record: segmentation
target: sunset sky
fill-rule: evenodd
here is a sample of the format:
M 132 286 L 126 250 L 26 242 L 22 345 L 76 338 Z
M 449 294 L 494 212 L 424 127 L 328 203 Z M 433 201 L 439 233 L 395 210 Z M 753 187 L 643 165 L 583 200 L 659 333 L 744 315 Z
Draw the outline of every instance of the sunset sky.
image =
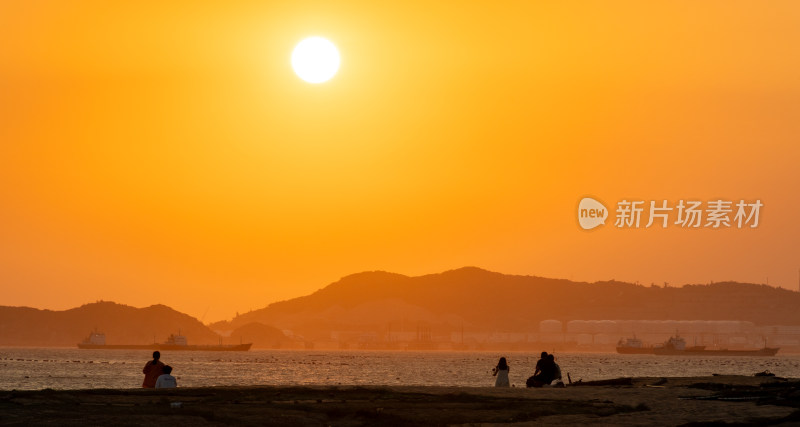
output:
M 347 274 L 373 269 L 418 276 L 470 265 L 501 272 L 592 281 L 612 279 L 674 285 L 733 280 L 797 289 L 800 264 L 800 2 L 682 1 L 359 2 L 79 1 L 5 0 L 0 9 L 0 304 L 62 309 L 101 299 L 137 306 L 161 303 L 210 322 L 311 292 Z M 577 202 L 588 194 L 613 209 L 619 200 L 761 200 L 764 205 L 757 229 L 615 228 L 612 220 L 592 231 L 581 230 L 576 219 Z M 310 85 L 296 76 L 289 60 L 295 44 L 308 36 L 324 36 L 338 47 L 342 65 L 331 81 Z

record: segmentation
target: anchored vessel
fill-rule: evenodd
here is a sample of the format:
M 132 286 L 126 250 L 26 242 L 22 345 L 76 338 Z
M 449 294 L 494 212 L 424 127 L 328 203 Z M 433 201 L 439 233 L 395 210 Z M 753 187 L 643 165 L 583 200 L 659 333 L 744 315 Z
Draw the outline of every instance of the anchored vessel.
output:
M 127 349 L 150 350 L 187 351 L 248 351 L 253 343 L 233 344 L 203 345 L 189 345 L 186 337 L 179 334 L 177 335 L 171 334 L 165 342 L 142 345 L 132 344 L 106 344 L 106 338 L 104 333 L 94 331 L 85 340 L 77 344 L 79 349 Z
M 677 335 L 669 338 L 662 347 L 654 347 L 653 352 L 657 355 L 686 355 L 709 356 L 775 356 L 780 348 L 774 348 L 764 347 L 760 349 L 742 350 L 720 349 L 706 349 L 705 346 L 693 346 L 687 347 L 685 339 Z
M 634 338 L 621 339 L 618 343 L 616 347 L 617 352 L 621 354 L 644 354 L 667 355 L 702 356 L 773 356 L 777 354 L 779 348 L 764 347 L 760 349 L 744 349 L 740 350 L 724 349 L 708 349 L 704 346 L 687 346 L 684 338 L 676 335 L 660 345 L 652 346 L 645 346 L 640 339 Z
M 645 346 L 642 341 L 634 336 L 633 338 L 628 338 L 623 341 L 621 338 L 616 347 L 616 351 L 621 354 L 653 354 L 653 346 Z

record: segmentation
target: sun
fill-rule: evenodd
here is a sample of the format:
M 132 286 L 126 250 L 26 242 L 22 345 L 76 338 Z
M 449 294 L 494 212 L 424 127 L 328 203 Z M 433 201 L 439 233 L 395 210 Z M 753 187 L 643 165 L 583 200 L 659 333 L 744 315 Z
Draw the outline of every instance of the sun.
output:
M 303 80 L 309 83 L 318 84 L 329 80 L 337 73 L 340 63 L 340 58 L 339 53 L 335 45 L 330 41 L 324 38 L 315 36 L 304 39 L 297 44 L 293 51 L 291 59 L 292 66 L 296 74 Z

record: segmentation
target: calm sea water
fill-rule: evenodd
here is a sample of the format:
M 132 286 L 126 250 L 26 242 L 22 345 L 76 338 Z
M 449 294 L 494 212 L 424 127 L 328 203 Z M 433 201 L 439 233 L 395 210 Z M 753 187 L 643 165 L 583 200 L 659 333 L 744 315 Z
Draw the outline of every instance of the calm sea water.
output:
M 247 352 L 164 352 L 162 360 L 173 367 L 180 386 L 290 385 L 420 385 L 457 386 L 492 386 L 495 381 L 490 372 L 500 356 L 508 357 L 511 384 L 521 387 L 532 372 L 539 355 L 529 353 L 463 352 L 314 351 L 255 350 Z M 135 388 L 141 386 L 143 365 L 150 359 L 150 351 L 128 350 L 86 350 L 59 348 L 0 348 L 0 390 L 33 389 Z M 573 379 L 595 380 L 629 376 L 702 376 L 716 374 L 751 375 L 766 369 L 782 377 L 800 378 L 800 355 L 780 355 L 772 357 L 682 357 L 643 355 L 564 353 L 555 355 L 565 377 L 568 371 Z

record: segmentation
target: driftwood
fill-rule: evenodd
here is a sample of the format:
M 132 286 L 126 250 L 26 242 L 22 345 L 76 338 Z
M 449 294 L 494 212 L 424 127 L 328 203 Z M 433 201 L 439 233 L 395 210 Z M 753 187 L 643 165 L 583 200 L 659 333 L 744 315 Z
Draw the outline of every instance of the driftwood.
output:
M 572 386 L 620 386 L 633 385 L 633 379 L 629 377 L 623 377 L 625 378 L 620 378 L 604 380 L 589 381 L 585 381 L 579 380 L 570 384 Z

